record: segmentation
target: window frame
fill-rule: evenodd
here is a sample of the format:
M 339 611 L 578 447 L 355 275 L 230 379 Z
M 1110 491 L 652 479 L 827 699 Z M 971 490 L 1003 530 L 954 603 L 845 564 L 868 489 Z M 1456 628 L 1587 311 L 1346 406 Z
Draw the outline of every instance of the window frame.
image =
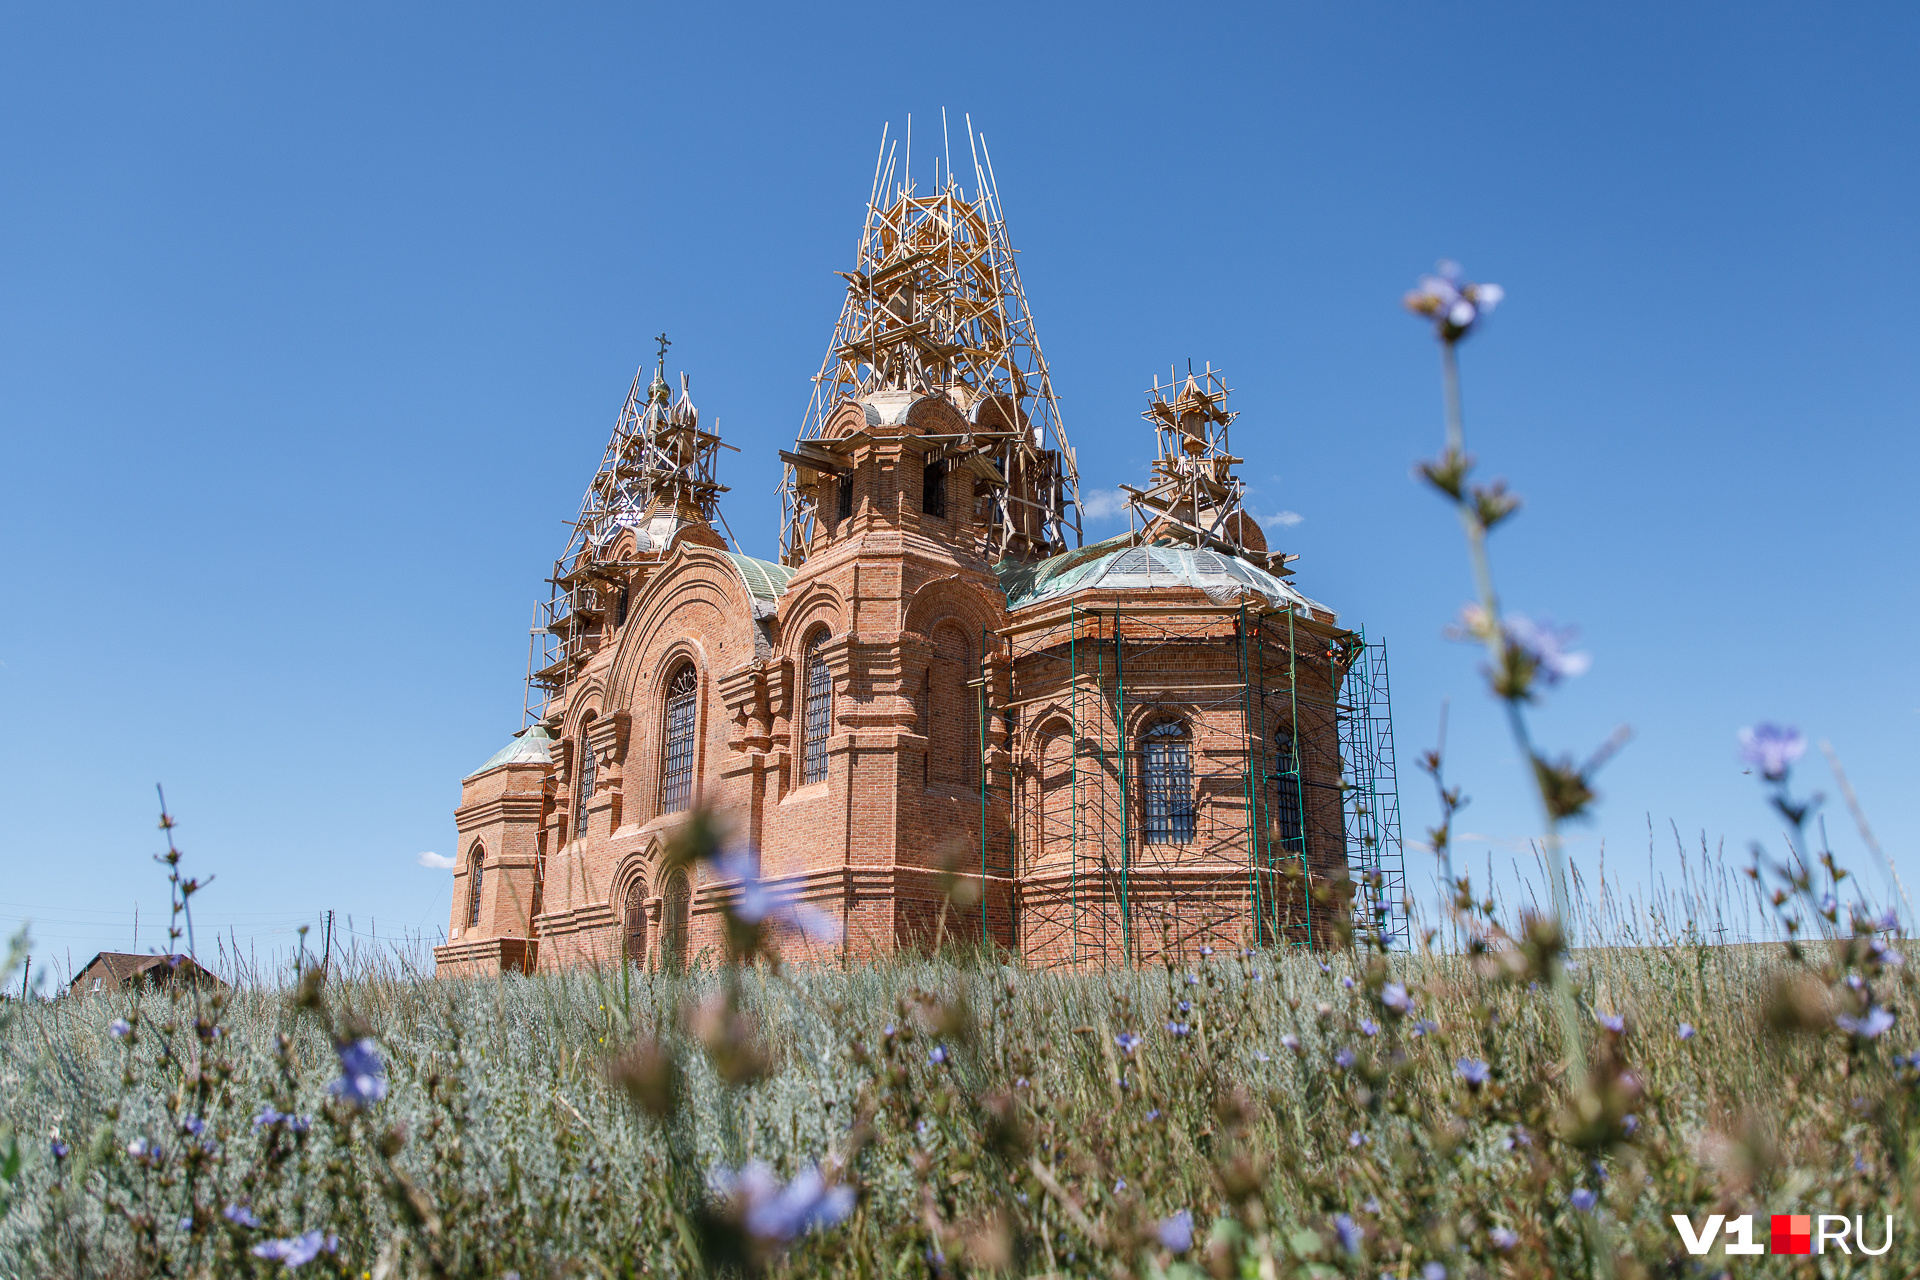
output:
M 823 649 L 832 638 L 830 631 L 824 626 L 813 632 L 803 651 L 802 677 L 801 776 L 799 785 L 803 787 L 827 782 L 829 770 L 827 744 L 831 738 L 835 693 L 831 669 L 827 665 Z
M 646 885 L 644 879 L 637 877 L 628 885 L 623 903 L 622 942 L 625 957 L 630 963 L 641 964 L 645 961 L 647 937 L 646 904 Z
M 576 796 L 575 836 L 585 836 L 589 830 L 589 804 L 594 797 L 597 785 L 597 758 L 592 748 L 589 737 L 592 721 L 582 724 L 578 738 L 578 760 L 575 790 Z
M 1163 719 L 1147 727 L 1139 736 L 1141 799 L 1141 830 L 1143 843 L 1151 845 L 1192 844 L 1197 837 L 1197 806 L 1194 792 L 1192 730 L 1183 719 Z
M 485 849 L 483 843 L 476 843 L 469 854 L 469 878 L 468 895 L 469 899 L 466 929 L 471 930 L 479 928 L 482 899 Z
M 700 702 L 700 678 L 696 664 L 690 659 L 683 659 L 675 669 L 666 686 L 661 715 L 661 766 L 657 813 L 663 815 L 684 812 L 692 808 L 697 757 Z

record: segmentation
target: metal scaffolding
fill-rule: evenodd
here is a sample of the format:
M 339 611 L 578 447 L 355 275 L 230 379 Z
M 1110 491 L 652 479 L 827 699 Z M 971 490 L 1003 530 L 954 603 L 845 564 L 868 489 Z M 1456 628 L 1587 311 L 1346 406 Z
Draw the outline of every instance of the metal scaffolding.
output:
M 1384 649 L 1348 632 L 1333 641 L 1299 624 L 1292 610 L 1252 604 L 1145 605 L 1079 601 L 1043 619 L 1014 624 L 992 637 L 1004 680 L 982 671 L 981 866 L 983 876 L 1010 867 L 1019 887 L 1017 946 L 1032 964 L 1072 964 L 1190 954 L 1201 944 L 1315 945 L 1339 900 L 1314 891 L 1349 873 L 1361 886 L 1363 925 L 1405 942 L 1405 920 Z M 999 710 L 1006 746 L 996 754 L 988 719 Z M 1008 815 L 997 831 L 986 822 L 990 811 Z M 996 684 L 1005 690 L 1003 706 L 990 705 Z

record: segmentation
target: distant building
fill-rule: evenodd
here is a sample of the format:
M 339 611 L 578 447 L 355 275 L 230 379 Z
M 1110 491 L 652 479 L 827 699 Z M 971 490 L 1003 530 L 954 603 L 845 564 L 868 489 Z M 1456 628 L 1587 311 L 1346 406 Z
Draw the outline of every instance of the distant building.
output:
M 217 990 L 225 985 L 211 972 L 186 955 L 149 955 L 103 952 L 96 955 L 70 983 L 69 992 L 76 995 L 138 987 L 161 989 L 196 986 L 208 990 Z
M 782 550 L 774 562 L 729 549 L 715 465 L 721 439 L 703 426 L 684 377 L 675 397 L 659 364 L 636 377 L 538 621 L 526 728 L 463 782 L 450 941 L 435 951 L 440 975 L 689 959 L 718 946 L 720 906 L 739 885 L 662 866 L 665 844 L 695 807 L 711 807 L 759 854 L 762 877 L 842 922 L 846 955 L 985 938 L 1037 965 L 1143 962 L 1215 947 L 1325 944 L 1337 910 L 1404 938 L 1403 885 L 1384 652 L 1293 586 L 1291 568 L 1246 508 L 1229 443 L 1228 387 L 1211 367 L 1154 381 L 1144 414 L 1158 441 L 1149 484 L 1124 488 L 1130 532 L 1083 547 L 1076 456 L 1066 439 L 989 174 L 922 195 L 895 181 L 889 160 L 870 200 L 867 229 L 803 431 L 784 459 Z

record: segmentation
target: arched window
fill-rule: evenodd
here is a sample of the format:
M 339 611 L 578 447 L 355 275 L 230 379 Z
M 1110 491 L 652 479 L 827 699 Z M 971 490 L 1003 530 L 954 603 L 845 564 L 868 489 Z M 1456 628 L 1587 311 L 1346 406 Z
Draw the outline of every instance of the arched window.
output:
M 483 846 L 475 844 L 470 857 L 470 868 L 468 928 L 477 928 L 480 923 L 484 851 Z
M 1186 725 L 1178 721 L 1165 721 L 1148 729 L 1141 743 L 1145 842 L 1152 844 L 1188 843 L 1194 839 L 1196 825 L 1189 737 Z
M 801 786 L 825 781 L 827 777 L 827 741 L 831 733 L 833 713 L 833 689 L 832 676 L 822 651 L 831 635 L 823 627 L 813 635 L 806 648 L 804 663 L 805 689 Z
M 624 904 L 624 951 L 628 961 L 638 964 L 644 961 L 646 949 L 646 888 L 644 882 L 637 879 L 627 889 Z
M 588 728 L 583 726 L 578 743 L 579 762 L 576 809 L 577 813 L 576 829 L 578 834 L 584 835 L 588 830 L 589 820 L 588 805 L 595 794 L 597 763 L 592 747 L 587 736 Z
M 667 814 L 682 812 L 691 806 L 695 750 L 698 683 L 697 673 L 692 661 L 682 662 L 668 683 L 664 711 L 663 757 L 660 793 L 660 813 Z
M 1279 837 L 1288 852 L 1304 853 L 1303 783 L 1295 741 L 1292 732 L 1283 728 L 1276 732 L 1275 741 L 1276 764 L 1274 776 L 1277 792 L 1274 811 Z
M 676 970 L 685 967 L 690 917 L 691 889 L 685 869 L 676 869 L 666 883 L 663 925 L 664 958 L 667 965 Z

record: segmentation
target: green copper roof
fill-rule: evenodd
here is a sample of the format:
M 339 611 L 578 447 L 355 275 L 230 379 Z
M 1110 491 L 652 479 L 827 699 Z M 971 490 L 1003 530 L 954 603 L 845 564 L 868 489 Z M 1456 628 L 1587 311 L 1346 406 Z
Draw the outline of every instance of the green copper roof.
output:
M 1238 557 L 1208 549 L 1197 549 L 1166 542 L 1137 545 L 1129 533 L 1028 565 L 1005 560 L 995 567 L 1011 611 L 1086 589 L 1133 591 L 1180 587 L 1199 590 L 1216 603 L 1231 603 L 1252 594 L 1279 608 L 1298 604 L 1327 612 L 1278 577 Z
M 549 748 L 552 739 L 543 726 L 536 724 L 518 735 L 504 747 L 468 776 L 472 777 L 504 765 L 527 763 L 548 764 L 551 758 Z
M 779 564 L 754 558 L 735 552 L 727 552 L 727 556 L 735 565 L 750 593 L 756 599 L 770 603 L 776 601 L 784 591 L 795 570 Z

